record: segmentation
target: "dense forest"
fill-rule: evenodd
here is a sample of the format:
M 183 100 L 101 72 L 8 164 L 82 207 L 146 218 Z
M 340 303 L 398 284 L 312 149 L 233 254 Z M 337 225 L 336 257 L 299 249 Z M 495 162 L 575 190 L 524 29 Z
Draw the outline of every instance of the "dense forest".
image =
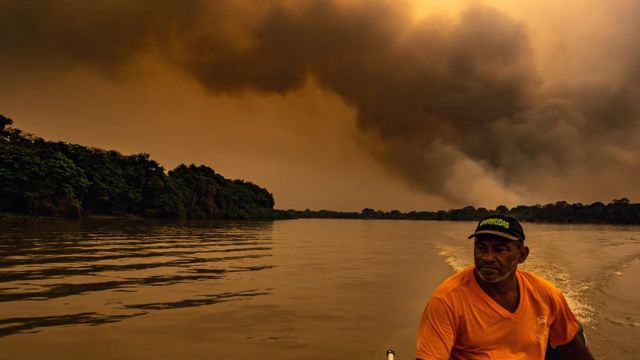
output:
M 494 209 L 467 207 L 449 210 L 401 212 L 397 210 L 383 211 L 366 208 L 359 212 L 343 212 L 327 210 L 275 210 L 273 196 L 267 190 L 249 182 L 226 179 L 209 167 L 183 164 L 168 172 L 146 154 L 123 155 L 116 151 L 108 151 L 69 143 L 48 141 L 11 126 L 12 120 L 0 115 L 0 211 L 30 215 L 77 217 L 88 215 L 136 216 L 162 218 L 211 219 L 269 219 L 318 218 L 420 220 L 478 220 L 490 214 L 500 213 L 513 216 L 521 220 L 539 222 L 640 224 L 640 204 L 632 203 L 626 198 L 616 199 L 607 204 L 596 202 L 588 205 L 561 201 L 544 205 L 520 205 L 512 208 L 502 205 Z
M 597 202 L 587 205 L 576 203 L 570 204 L 565 201 L 560 201 L 543 205 L 521 205 L 511 208 L 500 204 L 496 209 L 476 208 L 470 206 L 446 211 L 442 210 L 433 212 L 429 211 L 413 211 L 404 213 L 397 210 L 383 211 L 366 208 L 359 212 L 340 212 L 328 210 L 313 211 L 308 209 L 304 211 L 291 210 L 281 211 L 280 217 L 299 218 L 334 218 L 357 219 L 382 219 L 405 220 L 479 220 L 491 214 L 500 214 L 513 216 L 522 221 L 542 222 L 577 223 L 603 223 L 640 224 L 640 204 L 631 202 L 625 198 L 614 200 L 607 204 Z
M 87 215 L 141 216 L 146 217 L 204 219 L 228 219 L 273 218 L 274 197 L 267 190 L 249 182 L 226 179 L 207 166 L 180 165 L 168 173 L 147 154 L 123 155 L 116 151 L 109 151 L 61 142 L 51 142 L 12 127 L 13 120 L 0 115 L 0 211 L 33 215 L 76 217 Z

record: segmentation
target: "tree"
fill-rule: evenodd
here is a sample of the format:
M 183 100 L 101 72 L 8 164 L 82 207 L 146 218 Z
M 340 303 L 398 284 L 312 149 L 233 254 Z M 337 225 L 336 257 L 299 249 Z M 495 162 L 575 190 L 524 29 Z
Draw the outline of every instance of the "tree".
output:
M 12 120 L 0 115 L 0 211 L 13 211 L 34 214 L 51 214 L 69 216 L 78 216 L 85 211 L 98 214 L 129 214 L 153 217 L 174 218 L 179 217 L 202 218 L 268 218 L 273 216 L 274 197 L 267 190 L 252 183 L 239 180 L 228 180 L 206 166 L 181 165 L 167 175 L 162 166 L 150 158 L 150 154 L 123 155 L 116 151 L 108 151 L 62 142 L 50 142 L 36 136 L 23 133 L 18 129 L 6 127 L 12 124 Z
M 200 166 L 192 165 L 188 166 L 181 164 L 176 168 L 169 172 L 169 177 L 174 181 L 181 196 L 182 202 L 188 217 L 193 219 L 204 218 L 220 218 L 223 214 L 221 210 L 215 202 L 216 197 L 221 186 L 218 184 L 223 182 L 213 170 L 205 166 Z
M 12 125 L 13 123 L 13 121 L 11 119 L 4 116 L 0 114 L 0 133 L 2 133 L 4 132 L 6 127 Z
M 507 214 L 509 212 L 509 208 L 507 206 L 503 205 L 498 205 L 500 206 L 496 207 L 495 212 L 499 214 Z

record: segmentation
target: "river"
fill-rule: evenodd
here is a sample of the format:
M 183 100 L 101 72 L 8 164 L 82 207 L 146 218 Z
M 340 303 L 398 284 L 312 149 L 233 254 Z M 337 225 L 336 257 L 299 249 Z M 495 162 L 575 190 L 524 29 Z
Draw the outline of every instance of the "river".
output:
M 462 222 L 306 219 L 265 222 L 173 222 L 97 220 L 89 221 L 13 221 L 0 223 L 0 359 L 382 359 L 387 348 L 395 349 L 399 359 L 413 359 L 417 325 L 426 301 L 439 282 L 471 262 L 472 245 L 466 237 L 476 227 L 474 222 Z M 565 294 L 576 315 L 585 323 L 590 348 L 599 359 L 639 359 L 640 351 L 640 226 L 560 225 L 524 223 L 531 254 L 523 267 L 553 281 Z

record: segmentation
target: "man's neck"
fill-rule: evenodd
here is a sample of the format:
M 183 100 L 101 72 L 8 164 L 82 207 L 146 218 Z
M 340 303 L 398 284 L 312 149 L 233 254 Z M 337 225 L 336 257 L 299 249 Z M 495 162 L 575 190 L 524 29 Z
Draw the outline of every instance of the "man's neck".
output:
M 484 281 L 474 269 L 474 276 L 481 289 L 490 297 L 508 311 L 513 312 L 516 310 L 519 302 L 519 296 L 520 296 L 518 283 L 515 271 L 503 280 L 496 282 L 490 282 Z

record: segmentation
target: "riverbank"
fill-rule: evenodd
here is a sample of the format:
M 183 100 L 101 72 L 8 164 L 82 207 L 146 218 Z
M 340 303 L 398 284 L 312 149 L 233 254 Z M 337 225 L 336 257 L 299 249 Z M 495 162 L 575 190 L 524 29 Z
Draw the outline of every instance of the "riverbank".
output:
M 529 205 L 520 205 L 510 208 L 503 205 L 498 206 L 494 209 L 467 207 L 454 209 L 433 211 L 416 211 L 402 212 L 398 210 L 385 211 L 366 208 L 359 212 L 351 212 L 327 210 L 316 210 L 274 209 L 266 207 L 221 214 L 211 217 L 199 217 L 181 216 L 173 219 L 192 220 L 275 220 L 298 219 L 351 219 L 374 220 L 422 220 L 445 221 L 477 221 L 491 214 L 499 214 L 512 216 L 524 222 L 541 223 L 576 224 L 640 224 L 640 204 L 631 202 L 626 198 L 612 200 L 607 204 L 598 201 L 588 205 L 580 203 L 568 203 L 564 201 L 558 201 L 554 203 Z M 57 218 L 97 220 L 106 220 L 129 219 L 133 220 L 152 219 L 162 220 L 167 218 L 156 214 L 133 214 L 129 213 L 111 214 L 103 214 L 88 212 L 80 212 L 72 216 L 65 216 L 59 213 L 52 215 L 32 215 L 14 212 L 0 212 L 0 221 L 15 219 L 26 219 L 39 220 Z
M 132 215 L 113 215 L 95 214 L 84 216 L 80 218 L 70 218 L 59 216 L 35 215 L 24 214 L 20 213 L 8 212 L 0 212 L 0 221 L 21 221 L 25 220 L 40 221 L 52 221 L 64 219 L 65 220 L 144 220 L 145 218 L 140 216 Z
M 598 201 L 587 205 L 580 203 L 568 203 L 564 201 L 558 201 L 554 203 L 529 205 L 520 205 L 510 208 L 504 205 L 497 206 L 495 209 L 477 208 L 470 206 L 455 209 L 432 211 L 418 211 L 402 212 L 398 210 L 384 211 L 366 208 L 359 212 L 344 212 L 328 210 L 322 210 L 316 211 L 307 209 L 303 211 L 295 210 L 275 210 L 281 218 L 315 218 L 338 219 L 373 219 L 396 220 L 426 220 L 477 221 L 491 214 L 500 214 L 512 216 L 522 221 L 538 223 L 552 223 L 575 224 L 579 223 L 592 224 L 640 224 L 640 204 L 631 202 L 626 198 L 612 200 L 608 205 Z

